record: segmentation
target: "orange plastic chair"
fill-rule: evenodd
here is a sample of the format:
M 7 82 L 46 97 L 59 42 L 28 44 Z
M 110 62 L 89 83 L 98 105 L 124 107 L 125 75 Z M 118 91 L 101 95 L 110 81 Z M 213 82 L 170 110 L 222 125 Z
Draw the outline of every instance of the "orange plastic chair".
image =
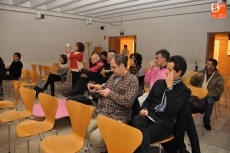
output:
M 72 100 L 68 100 L 66 104 L 69 115 L 71 121 L 72 129 L 72 133 L 68 135 L 64 135 L 60 136 L 61 135 L 55 136 L 50 136 L 45 139 L 40 143 L 40 147 L 43 153 L 73 153 L 79 151 L 83 147 L 85 135 L 86 135 L 87 128 L 92 115 L 93 109 L 91 106 L 85 105 Z
M 135 128 L 123 123 L 119 121 L 114 120 L 105 116 L 99 116 L 97 120 L 99 129 L 104 140 L 108 151 L 110 153 L 133 153 L 137 147 L 141 144 L 142 140 L 142 135 L 141 131 Z
M 169 135 L 166 139 L 153 143 L 155 144 L 159 144 L 159 153 L 161 153 L 161 144 L 169 141 L 173 139 L 174 137 L 174 135 L 170 134 L 172 135 Z
M 55 62 L 53 64 L 54 67 L 59 67 L 59 63 Z
M 13 108 L 18 109 L 16 107 L 18 104 L 19 90 L 19 82 L 17 81 L 15 81 L 13 85 L 14 85 L 15 100 L 15 102 L 13 102 L 6 100 L 0 101 L 0 108 Z
M 25 109 L 23 111 L 19 111 L 13 110 L 6 111 L 0 114 L 0 122 L 4 122 L 2 123 L 8 122 L 8 127 L 9 125 L 8 132 L 8 137 L 9 153 L 10 151 L 10 122 L 21 119 L 27 118 L 31 116 L 32 112 L 33 105 L 35 97 L 35 90 L 29 89 L 30 88 L 20 87 L 19 92 L 23 102 L 25 106 Z M 18 87 L 19 86 L 15 87 L 18 88 Z
M 58 99 L 49 95 L 42 93 L 41 92 L 38 96 L 38 99 L 41 105 L 45 115 L 45 120 L 40 122 L 41 121 L 30 120 L 24 121 L 20 123 L 17 125 L 15 130 L 16 132 L 16 138 L 15 142 L 14 151 L 15 152 L 17 140 L 17 137 L 28 137 L 27 141 L 28 145 L 28 153 L 29 151 L 29 137 L 35 135 L 39 134 L 39 137 L 41 133 L 43 133 L 52 130 L 55 122 L 55 117 L 58 106 Z
M 38 64 L 31 64 L 31 67 L 33 71 L 36 71 L 37 65 Z
M 27 81 L 29 82 L 22 82 L 21 81 L 20 86 L 24 86 L 31 87 L 36 86 L 37 82 L 37 77 L 38 79 L 37 72 L 36 71 L 30 70 L 29 73 L 31 78 L 31 82 Z

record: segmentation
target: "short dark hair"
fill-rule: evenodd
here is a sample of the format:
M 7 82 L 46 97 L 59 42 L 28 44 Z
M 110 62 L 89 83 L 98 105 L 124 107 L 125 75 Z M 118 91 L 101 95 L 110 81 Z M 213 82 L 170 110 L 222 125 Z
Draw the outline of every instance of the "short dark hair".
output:
M 0 68 L 5 68 L 5 65 L 3 60 L 0 56 Z
M 114 52 L 116 54 L 118 53 L 114 50 L 109 50 L 108 53 L 110 52 Z
M 125 45 L 123 46 L 127 48 L 127 45 Z
M 210 61 L 211 61 L 213 66 L 215 66 L 215 69 L 218 64 L 217 60 L 212 58 L 211 58 L 207 60 Z
M 63 60 L 63 63 L 61 64 L 66 64 L 68 61 L 68 59 L 66 55 L 65 54 L 61 54 L 60 56 Z
M 18 52 L 14 53 L 15 56 L 16 54 L 17 58 L 18 56 L 20 61 L 21 57 L 21 54 Z
M 133 53 L 135 54 L 131 54 L 129 58 L 131 58 L 129 59 L 133 58 L 135 63 L 138 67 L 141 67 L 142 63 L 142 55 L 138 53 Z
M 126 56 L 125 56 L 122 54 L 116 54 L 111 58 L 114 58 L 116 64 L 119 66 L 122 64 L 127 68 L 127 60 Z
M 101 54 L 101 55 L 105 55 L 103 56 L 107 57 L 107 52 L 106 51 L 102 51 Z
M 162 57 L 167 59 L 165 60 L 168 61 L 170 57 L 170 53 L 165 49 L 160 49 L 162 50 L 157 51 L 155 55 L 161 54 Z
M 179 55 L 174 55 L 176 56 L 172 56 L 170 57 L 168 62 L 173 62 L 174 64 L 174 68 L 173 69 L 177 72 L 181 70 L 181 75 L 180 76 L 182 77 L 186 71 L 187 69 L 187 64 L 185 59 L 183 59 L 185 58 Z
M 78 43 L 77 41 L 76 46 L 78 46 L 79 50 L 79 52 L 84 52 L 85 48 L 85 45 L 83 43 L 79 42 Z

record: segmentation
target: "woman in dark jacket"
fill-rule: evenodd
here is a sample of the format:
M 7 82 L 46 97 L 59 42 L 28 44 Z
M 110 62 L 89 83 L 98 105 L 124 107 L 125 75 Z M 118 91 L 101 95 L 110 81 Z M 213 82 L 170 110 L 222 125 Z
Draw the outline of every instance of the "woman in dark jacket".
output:
M 0 56 L 0 77 L 3 77 L 4 76 L 6 72 L 5 69 L 5 65 L 3 60 Z M 2 89 L 3 91 L 1 84 L 0 86 L 0 96 L 2 96 Z

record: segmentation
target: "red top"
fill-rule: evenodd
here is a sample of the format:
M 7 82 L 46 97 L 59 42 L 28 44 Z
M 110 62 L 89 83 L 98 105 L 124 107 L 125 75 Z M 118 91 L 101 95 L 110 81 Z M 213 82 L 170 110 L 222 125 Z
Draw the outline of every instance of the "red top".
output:
M 76 55 L 76 52 L 72 52 L 72 54 L 71 52 L 69 57 L 70 61 L 70 68 L 78 69 L 78 65 L 77 62 L 82 62 L 83 60 L 83 53 L 82 52 L 78 52 Z

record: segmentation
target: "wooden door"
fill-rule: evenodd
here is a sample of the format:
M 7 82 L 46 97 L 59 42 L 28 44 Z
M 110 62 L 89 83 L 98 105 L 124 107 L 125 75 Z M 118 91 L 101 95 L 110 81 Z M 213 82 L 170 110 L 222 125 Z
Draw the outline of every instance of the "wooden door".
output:
M 118 37 L 109 37 L 109 50 L 114 50 L 118 53 L 120 53 L 120 38 Z

